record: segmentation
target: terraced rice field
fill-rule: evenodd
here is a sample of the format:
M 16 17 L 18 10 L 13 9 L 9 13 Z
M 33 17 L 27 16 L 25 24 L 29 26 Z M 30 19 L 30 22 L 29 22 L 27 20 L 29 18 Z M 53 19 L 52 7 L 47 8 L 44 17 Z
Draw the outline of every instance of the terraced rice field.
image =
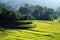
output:
M 1 28 L 0 26 L 0 40 L 60 40 L 60 23 L 57 21 L 46 21 L 36 20 L 32 20 L 32 21 L 35 26 L 35 28 L 25 29 L 13 29 Z

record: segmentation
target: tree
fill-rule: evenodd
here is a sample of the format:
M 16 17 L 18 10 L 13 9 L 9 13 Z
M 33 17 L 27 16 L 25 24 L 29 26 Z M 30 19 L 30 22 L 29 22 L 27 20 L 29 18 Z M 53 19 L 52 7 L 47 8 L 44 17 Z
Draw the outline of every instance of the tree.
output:
M 56 15 L 55 16 L 55 12 L 54 9 L 49 8 L 45 11 L 44 15 L 46 20 L 53 20 Z
M 25 6 L 21 6 L 19 10 L 19 11 L 23 16 L 23 19 L 31 19 L 33 16 L 33 19 L 42 20 L 53 20 L 57 18 L 57 15 L 55 10 L 51 8 L 43 7 L 39 5 L 34 5 L 36 6 L 32 5 L 25 4 Z M 27 16 L 24 16 L 25 14 Z M 24 15 L 23 15 L 23 14 L 24 14 Z
M 34 11 L 32 15 L 37 19 L 42 19 L 43 11 L 43 7 L 42 7 L 38 5 L 35 5 L 37 6 L 33 6 L 35 7 Z
M 23 13 L 21 14 L 26 14 L 30 13 L 29 6 L 28 4 L 25 4 L 25 6 L 19 8 L 19 12 Z

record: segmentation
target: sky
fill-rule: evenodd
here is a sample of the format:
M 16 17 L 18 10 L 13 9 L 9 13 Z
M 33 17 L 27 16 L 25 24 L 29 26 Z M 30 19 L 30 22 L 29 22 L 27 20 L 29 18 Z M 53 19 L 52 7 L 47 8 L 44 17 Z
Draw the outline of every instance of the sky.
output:
M 60 7 L 60 0 L 0 0 L 0 2 L 6 3 L 12 5 L 13 7 L 17 7 L 27 3 L 30 4 L 37 5 L 46 6 L 50 8 L 55 8 Z

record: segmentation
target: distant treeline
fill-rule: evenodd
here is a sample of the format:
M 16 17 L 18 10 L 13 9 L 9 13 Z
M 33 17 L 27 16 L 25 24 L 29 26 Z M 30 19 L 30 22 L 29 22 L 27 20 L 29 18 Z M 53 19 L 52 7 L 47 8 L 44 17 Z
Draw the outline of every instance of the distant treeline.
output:
M 13 10 L 10 5 L 4 4 L 5 3 L 0 3 L 0 20 L 9 20 L 7 21 L 16 20 L 50 20 L 54 21 L 52 20 L 57 19 L 57 13 L 54 9 L 45 7 L 43 7 L 39 5 L 33 5 L 25 4 L 25 5 L 20 7 L 19 10 Z

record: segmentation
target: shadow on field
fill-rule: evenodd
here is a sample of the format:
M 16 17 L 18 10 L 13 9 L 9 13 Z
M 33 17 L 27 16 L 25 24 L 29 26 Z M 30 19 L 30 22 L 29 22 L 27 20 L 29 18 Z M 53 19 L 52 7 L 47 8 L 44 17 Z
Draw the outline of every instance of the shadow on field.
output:
M 1 27 L 5 29 L 23 29 L 21 30 L 33 28 L 37 25 L 33 24 L 31 23 L 33 22 L 2 22 L 0 23 L 0 27 Z

